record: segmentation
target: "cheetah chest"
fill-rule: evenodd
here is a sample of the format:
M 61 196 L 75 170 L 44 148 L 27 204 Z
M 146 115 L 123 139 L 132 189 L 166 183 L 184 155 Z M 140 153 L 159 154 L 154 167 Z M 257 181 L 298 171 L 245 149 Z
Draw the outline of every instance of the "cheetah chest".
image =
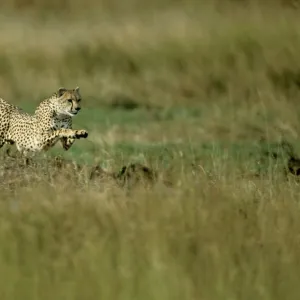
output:
M 69 129 L 69 122 L 68 122 L 64 120 L 60 120 L 56 119 L 52 121 L 52 128 L 55 130 L 63 128 L 67 129 L 68 127 Z

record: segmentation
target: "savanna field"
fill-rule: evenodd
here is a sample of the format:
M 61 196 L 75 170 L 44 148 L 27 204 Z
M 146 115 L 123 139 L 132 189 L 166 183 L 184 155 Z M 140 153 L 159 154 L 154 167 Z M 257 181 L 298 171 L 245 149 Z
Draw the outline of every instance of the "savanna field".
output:
M 14 146 L 5 146 L 0 151 L 0 300 L 92 300 L 97 299 L 120 300 L 207 300 L 300 299 L 300 187 L 298 178 L 285 170 L 293 148 L 295 158 L 300 156 L 300 1 L 275 1 L 117 0 L 52 0 L 2 0 L 0 6 L 0 97 L 32 113 L 41 100 L 51 96 L 59 87 L 74 88 L 79 85 L 82 98 L 82 110 L 73 120 L 73 128 L 89 130 L 89 138 L 77 140 L 69 151 L 64 151 L 59 143 L 45 155 L 41 154 L 26 164 L 24 160 L 7 154 L 15 152 Z

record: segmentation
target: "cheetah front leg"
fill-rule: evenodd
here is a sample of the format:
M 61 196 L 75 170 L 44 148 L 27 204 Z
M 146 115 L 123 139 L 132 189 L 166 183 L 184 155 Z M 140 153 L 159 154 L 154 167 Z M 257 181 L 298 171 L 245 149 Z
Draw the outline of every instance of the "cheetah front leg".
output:
M 86 138 L 88 137 L 88 133 L 86 130 L 82 130 L 62 129 L 58 129 L 60 130 L 56 130 L 49 134 L 44 135 L 40 147 L 41 148 L 46 151 L 50 148 L 54 146 L 58 141 L 63 139 L 67 142 L 71 142 L 73 140 L 72 144 L 65 144 L 69 146 L 69 147 L 74 143 L 75 139 Z
M 69 150 L 75 141 L 76 140 L 72 138 L 68 138 L 64 137 L 65 138 L 61 138 L 60 140 L 63 147 L 63 149 L 67 150 L 65 151 Z
M 64 138 L 66 137 L 60 139 L 60 140 L 63 147 L 66 151 L 69 150 L 75 141 L 75 139 L 69 138 Z M 70 129 L 72 129 L 72 120 L 73 119 L 69 118 L 66 123 L 65 121 L 61 128 Z

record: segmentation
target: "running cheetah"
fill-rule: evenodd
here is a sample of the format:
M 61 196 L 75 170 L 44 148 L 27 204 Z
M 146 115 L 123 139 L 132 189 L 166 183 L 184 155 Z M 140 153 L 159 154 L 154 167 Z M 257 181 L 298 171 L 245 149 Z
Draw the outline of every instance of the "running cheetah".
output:
M 80 102 L 81 98 L 79 87 L 72 89 L 67 89 L 62 87 L 49 98 L 42 101 L 36 109 L 33 115 L 28 114 L 18 107 L 11 104 L 0 98 L 0 148 L 5 144 L 15 144 L 19 152 L 25 155 L 29 152 L 47 151 L 52 147 L 60 140 L 64 149 L 68 150 L 72 145 L 76 139 L 88 137 L 88 132 L 84 130 L 72 130 L 72 117 L 76 115 L 81 108 Z

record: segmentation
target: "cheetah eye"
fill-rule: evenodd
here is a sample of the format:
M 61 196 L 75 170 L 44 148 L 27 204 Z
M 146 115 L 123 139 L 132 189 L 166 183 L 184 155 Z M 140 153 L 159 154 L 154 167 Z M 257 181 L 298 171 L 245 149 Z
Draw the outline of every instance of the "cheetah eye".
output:
M 72 99 L 68 99 L 68 102 L 71 103 L 72 103 Z

